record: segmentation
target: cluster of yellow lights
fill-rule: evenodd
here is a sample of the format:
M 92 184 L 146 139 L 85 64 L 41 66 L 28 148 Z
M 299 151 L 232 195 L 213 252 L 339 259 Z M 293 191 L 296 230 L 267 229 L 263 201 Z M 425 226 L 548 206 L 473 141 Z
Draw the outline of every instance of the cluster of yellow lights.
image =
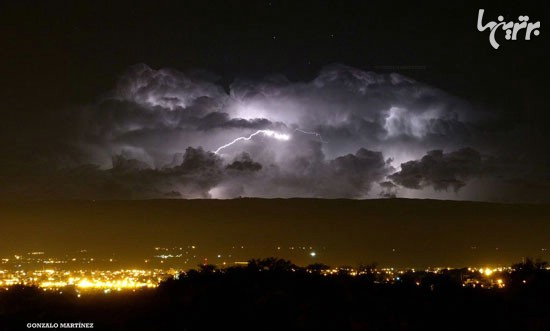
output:
M 0 284 L 8 286 L 16 285 L 21 283 L 19 279 L 17 278 L 13 278 L 9 279 L 5 279 L 2 283 L 0 280 Z
M 142 270 L 136 269 L 109 271 L 86 271 L 82 270 L 74 271 L 63 270 L 43 269 L 44 270 L 24 271 L 17 271 L 13 273 L 2 271 L 0 273 L 0 286 L 7 288 L 14 285 L 20 285 L 38 286 L 46 290 L 54 290 L 61 289 L 68 286 L 76 288 L 78 290 L 103 290 L 107 293 L 112 290 L 133 290 L 141 288 L 153 288 L 158 287 L 159 283 L 168 277 L 176 275 L 178 272 L 172 269 L 167 271 L 161 270 Z
M 62 288 L 66 286 L 74 286 L 80 289 L 108 289 L 115 290 L 126 289 L 149 288 L 153 288 L 159 285 L 149 280 L 145 282 L 136 280 L 128 277 L 115 280 L 87 279 L 89 278 L 77 279 L 71 277 L 68 281 L 45 281 L 40 283 L 40 287 L 48 289 L 49 288 Z
M 113 290 L 133 290 L 141 288 L 153 288 L 158 287 L 159 283 L 169 275 L 173 276 L 178 274 L 175 270 L 171 269 L 167 271 L 134 269 L 111 271 L 74 271 L 47 269 L 31 271 L 19 271 L 13 274 L 0 270 L 0 286 L 7 287 L 18 284 L 31 285 L 37 285 L 46 290 L 56 290 L 71 286 L 79 290 L 102 290 L 107 293 Z M 488 267 L 484 268 L 468 268 L 469 271 L 478 272 L 487 277 L 486 281 L 478 280 L 469 283 L 465 282 L 462 286 L 485 286 L 502 288 L 506 286 L 503 280 L 499 278 L 500 273 L 510 271 L 506 268 L 497 267 L 493 268 Z M 365 272 L 351 268 L 333 268 L 321 271 L 324 276 L 337 274 L 345 271 L 348 275 L 355 276 L 361 275 Z M 399 276 L 405 271 L 390 268 L 375 269 L 376 274 L 386 273 L 386 281 L 399 280 Z M 440 272 L 440 268 L 430 270 L 434 272 Z
M 479 268 L 479 272 L 486 275 L 486 276 L 490 276 L 493 272 L 493 270 L 489 268 L 484 268 L 486 269 L 481 268 L 480 270 Z
M 152 283 L 149 279 L 147 282 L 142 282 L 136 281 L 131 278 L 125 278 L 120 280 L 110 281 L 105 281 L 93 279 L 91 281 L 85 278 L 76 283 L 76 287 L 83 289 L 92 289 L 90 288 L 99 289 L 133 289 L 146 287 L 149 288 L 157 287 L 157 284 Z

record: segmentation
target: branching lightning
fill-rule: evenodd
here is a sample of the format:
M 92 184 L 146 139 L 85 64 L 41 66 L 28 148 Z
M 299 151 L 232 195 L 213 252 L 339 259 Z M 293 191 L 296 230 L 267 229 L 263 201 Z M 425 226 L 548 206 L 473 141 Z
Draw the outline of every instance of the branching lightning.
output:
M 226 144 L 221 146 L 214 151 L 215 154 L 218 154 L 221 150 L 230 146 L 240 141 L 246 140 L 246 141 L 250 140 L 255 136 L 259 134 L 262 134 L 268 137 L 271 137 L 278 140 L 286 141 L 290 140 L 291 136 L 287 134 L 280 133 L 270 130 L 258 130 L 247 137 L 243 136 L 237 138 L 230 142 Z
M 318 137 L 321 143 L 326 143 L 328 142 L 324 141 L 320 133 L 308 131 L 302 130 L 297 128 L 297 129 L 294 130 L 302 133 L 310 135 L 314 135 Z

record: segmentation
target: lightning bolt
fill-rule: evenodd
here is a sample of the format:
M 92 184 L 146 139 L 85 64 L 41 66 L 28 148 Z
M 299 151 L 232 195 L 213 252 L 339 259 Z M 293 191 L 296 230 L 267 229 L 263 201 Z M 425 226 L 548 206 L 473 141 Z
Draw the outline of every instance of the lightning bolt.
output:
M 325 143 L 329 143 L 325 141 L 324 141 L 320 133 L 307 131 L 306 131 L 298 128 L 294 130 L 302 133 L 310 135 L 314 135 L 318 137 L 320 141 L 320 142 Z
M 250 140 L 255 136 L 259 134 L 262 134 L 268 137 L 271 137 L 278 140 L 286 141 L 290 140 L 291 136 L 287 134 L 280 133 L 270 130 L 259 130 L 255 132 L 246 137 L 246 136 L 239 137 L 230 142 L 226 144 L 221 146 L 214 151 L 215 154 L 218 154 L 221 150 L 230 146 L 240 141 L 246 140 L 246 141 Z

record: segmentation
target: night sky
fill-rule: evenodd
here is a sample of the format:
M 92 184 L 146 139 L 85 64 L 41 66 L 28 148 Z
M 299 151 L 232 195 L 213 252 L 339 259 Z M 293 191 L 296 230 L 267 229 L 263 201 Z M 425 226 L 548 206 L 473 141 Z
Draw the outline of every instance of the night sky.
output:
M 0 88 L 2 97 L 0 131 L 0 198 L 5 199 L 99 199 L 281 197 L 362 198 L 396 197 L 518 202 L 550 202 L 550 146 L 548 106 L 546 102 L 549 49 L 546 29 L 548 6 L 547 1 L 502 2 L 493 7 L 478 2 L 467 4 L 425 4 L 355 1 L 263 1 L 99 2 L 3 2 L 0 6 Z M 503 30 L 497 36 L 501 46 L 497 51 L 489 45 L 489 33 L 476 31 L 478 9 L 485 8 L 485 22 L 500 15 L 515 22 L 521 14 L 541 23 L 540 35 L 529 40 L 505 41 Z M 259 130 L 260 134 L 212 153 L 238 137 L 248 137 Z

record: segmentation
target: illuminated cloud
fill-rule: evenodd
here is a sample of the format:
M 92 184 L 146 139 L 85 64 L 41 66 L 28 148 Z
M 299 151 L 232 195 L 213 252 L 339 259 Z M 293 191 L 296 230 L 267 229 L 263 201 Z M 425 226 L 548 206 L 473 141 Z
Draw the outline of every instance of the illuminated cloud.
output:
M 115 98 L 134 102 L 143 105 L 151 107 L 160 107 L 164 109 L 175 110 L 179 108 L 188 108 L 201 98 L 218 98 L 223 97 L 224 93 L 223 89 L 219 86 L 209 81 L 204 73 L 196 73 L 192 75 L 187 75 L 172 69 L 166 69 L 154 70 L 144 64 L 140 64 L 133 67 L 125 76 L 121 78 L 116 88 L 116 94 Z
M 491 169 L 503 169 L 501 159 L 482 156 L 498 152 L 502 130 L 490 114 L 440 90 L 397 74 L 379 74 L 341 65 L 326 66 L 311 82 L 291 82 L 281 76 L 271 76 L 259 81 L 237 79 L 226 92 L 213 76 L 202 72 L 182 73 L 172 69 L 155 70 L 145 65 L 137 65 L 124 74 L 111 94 L 98 102 L 72 111 L 67 126 L 74 127 L 64 138 L 66 143 L 44 164 L 49 164 L 28 183 L 11 181 L 3 189 L 2 194 L 15 191 L 22 196 L 78 197 L 85 198 L 228 198 L 241 196 L 280 197 L 370 198 L 399 196 L 405 191 L 407 197 L 421 196 L 426 189 L 461 191 L 471 180 L 486 178 Z

